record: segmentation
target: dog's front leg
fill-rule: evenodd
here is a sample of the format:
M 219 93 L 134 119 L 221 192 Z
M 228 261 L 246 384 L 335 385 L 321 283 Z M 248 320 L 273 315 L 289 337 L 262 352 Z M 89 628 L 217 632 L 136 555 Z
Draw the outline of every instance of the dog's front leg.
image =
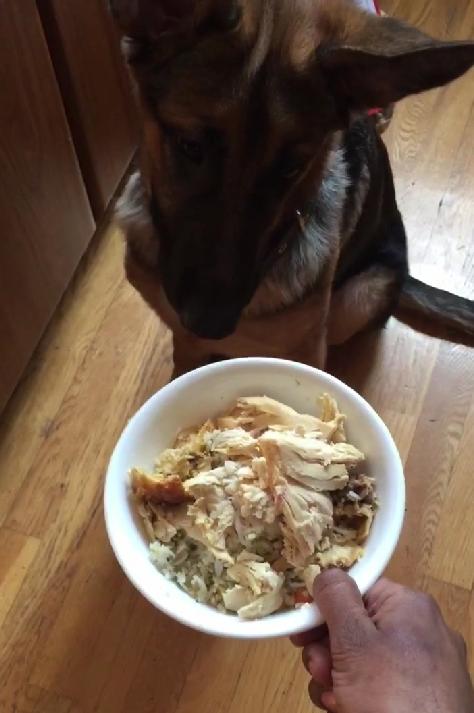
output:
M 335 250 L 326 270 L 321 279 L 320 285 L 304 310 L 302 315 L 306 326 L 302 329 L 302 335 L 295 346 L 289 354 L 289 359 L 302 362 L 319 369 L 325 370 L 328 356 L 328 322 L 329 318 L 333 283 L 337 254 Z M 290 318 L 289 324 L 293 323 Z
M 199 339 L 183 332 L 179 331 L 175 331 L 173 335 L 173 350 L 174 365 L 173 378 L 176 378 L 203 365 L 212 361 L 212 356 L 208 347 Z
M 295 350 L 289 353 L 287 358 L 293 361 L 297 361 L 322 370 L 326 369 L 328 347 L 327 342 L 326 330 L 324 327 L 318 334 L 312 335 L 306 340 Z

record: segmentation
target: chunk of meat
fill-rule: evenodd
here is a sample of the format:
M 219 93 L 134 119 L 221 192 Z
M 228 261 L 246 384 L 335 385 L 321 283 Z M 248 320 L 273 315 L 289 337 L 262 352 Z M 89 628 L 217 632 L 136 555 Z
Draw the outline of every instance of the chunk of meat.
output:
M 367 539 L 374 519 L 376 510 L 375 503 L 374 480 L 366 475 L 351 475 L 348 485 L 343 491 L 334 494 L 334 521 L 337 528 L 335 539 L 336 543 L 342 543 L 341 531 L 346 533 L 346 541 L 352 541 L 361 544 Z
M 265 594 L 239 609 L 238 614 L 241 619 L 249 620 L 253 620 L 265 617 L 279 610 L 282 606 L 284 601 L 281 587 L 280 589 Z
M 345 423 L 345 417 L 339 410 L 338 405 L 335 399 L 327 394 L 323 394 L 320 399 L 321 409 L 321 420 L 331 426 L 334 430 L 331 435 L 330 440 L 334 442 L 346 442 Z
M 346 541 L 354 541 L 359 544 L 365 542 L 369 534 L 375 514 L 373 507 L 366 503 L 357 503 L 348 503 L 336 506 L 334 513 L 335 515 L 334 520 L 338 532 L 346 532 Z
M 139 469 L 132 469 L 130 474 L 132 490 L 138 499 L 158 505 L 165 504 L 172 505 L 176 505 L 190 501 L 192 499 L 184 488 L 181 478 L 177 475 L 161 476 L 163 475 L 151 475 Z
M 276 510 L 272 499 L 267 491 L 263 490 L 256 484 L 250 484 L 241 481 L 237 486 L 232 497 L 233 504 L 236 510 L 243 519 L 252 522 L 255 520 L 264 522 L 270 524 L 275 521 L 276 515 Z
M 266 616 L 280 609 L 283 603 L 282 591 L 284 580 L 283 576 L 275 572 L 268 562 L 263 562 L 252 560 L 242 559 L 233 566 L 229 568 L 227 573 L 232 580 L 236 582 L 236 586 L 224 595 L 224 603 L 232 605 L 231 609 L 238 612 L 239 617 L 246 619 L 254 619 Z
M 226 472 L 225 467 L 221 467 L 207 473 L 201 473 L 185 482 L 184 486 L 187 494 L 195 501 L 187 507 L 187 511 L 180 524 L 188 536 L 205 545 L 214 555 L 218 560 L 229 563 L 234 563 L 226 548 L 226 532 L 233 526 L 235 514 L 233 506 L 227 497 L 223 485 L 223 478 Z
M 355 465 L 364 462 L 365 458 L 364 454 L 355 447 L 347 443 L 328 443 L 312 434 L 305 436 L 301 436 L 291 431 L 275 432 L 270 431 L 262 435 L 258 441 L 260 446 L 268 442 L 273 443 L 284 453 L 294 453 L 307 462 L 320 463 L 324 465 L 335 464 Z
M 220 431 L 216 430 L 206 435 L 206 445 L 211 452 L 217 453 L 225 455 L 228 460 L 234 457 L 245 456 L 249 458 L 258 455 L 257 450 L 257 442 L 254 437 L 242 428 L 235 428 Z
M 251 603 L 253 596 L 252 592 L 248 589 L 240 585 L 235 585 L 234 587 L 224 592 L 223 599 L 225 607 L 230 611 L 237 612 L 244 607 Z
M 207 472 L 202 472 L 187 480 L 183 485 L 185 491 L 191 499 L 196 499 L 199 497 L 214 495 L 222 490 L 226 473 L 225 467 L 219 467 Z
M 326 530 L 332 523 L 332 503 L 329 497 L 298 484 L 277 486 L 277 504 L 281 517 L 281 528 L 283 536 L 283 543 L 282 556 L 295 568 L 305 567 L 309 558 L 313 556 Z
M 228 574 L 230 578 L 238 584 L 247 588 L 255 595 L 259 596 L 279 588 L 283 582 L 283 578 L 273 570 L 269 563 L 264 561 L 257 561 L 254 559 L 249 560 L 240 558 L 240 561 L 228 569 Z
M 331 567 L 338 567 L 347 569 L 353 566 L 364 554 L 364 550 L 362 547 L 355 545 L 342 545 L 333 544 L 331 548 L 324 552 L 320 552 L 317 556 L 318 562 L 323 569 Z
M 329 444 L 320 439 L 312 437 L 302 437 L 290 432 L 265 432 L 258 441 L 262 452 L 266 458 L 270 484 L 276 484 L 282 477 L 286 479 L 290 478 L 306 486 L 319 491 L 328 491 L 339 490 L 345 487 L 349 479 L 347 465 L 364 461 L 364 455 L 354 447 L 346 443 Z
M 266 396 L 261 397 L 246 397 L 238 399 L 237 403 L 229 415 L 218 420 L 219 427 L 240 427 L 253 433 L 259 434 L 268 429 L 274 429 L 295 430 L 301 433 L 317 433 L 328 441 L 340 427 L 340 423 L 345 418 L 338 412 L 334 420 L 328 422 L 308 414 L 300 414 L 290 407 Z
M 321 573 L 321 569 L 319 565 L 312 564 L 307 566 L 303 571 L 302 578 L 305 584 L 307 591 L 312 597 L 313 595 L 314 584 L 317 576 Z
M 177 530 L 170 521 L 167 515 L 169 508 L 149 502 L 141 505 L 141 513 L 144 520 L 146 529 L 151 541 L 157 540 L 166 544 L 170 542 L 177 533 Z M 172 507 L 175 509 L 180 505 Z
M 189 477 L 197 470 L 202 470 L 201 461 L 208 461 L 206 439 L 208 432 L 214 428 L 212 422 L 208 421 L 198 431 L 187 431 L 179 435 L 173 448 L 169 448 L 164 451 L 156 461 L 154 472 L 163 476 L 172 475 L 178 475 L 183 480 Z

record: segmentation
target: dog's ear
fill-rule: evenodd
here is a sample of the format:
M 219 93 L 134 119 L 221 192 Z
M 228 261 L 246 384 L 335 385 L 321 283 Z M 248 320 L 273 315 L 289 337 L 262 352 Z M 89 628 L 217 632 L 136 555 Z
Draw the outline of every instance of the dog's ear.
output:
M 328 80 L 328 85 L 342 105 L 353 111 L 388 105 L 410 95 L 444 85 L 460 76 L 474 65 L 474 42 L 446 42 L 435 40 L 418 30 L 392 18 L 381 18 L 361 13 L 355 24 L 355 32 L 346 26 L 340 34 L 335 27 L 332 38 L 322 43 L 318 51 L 318 62 Z

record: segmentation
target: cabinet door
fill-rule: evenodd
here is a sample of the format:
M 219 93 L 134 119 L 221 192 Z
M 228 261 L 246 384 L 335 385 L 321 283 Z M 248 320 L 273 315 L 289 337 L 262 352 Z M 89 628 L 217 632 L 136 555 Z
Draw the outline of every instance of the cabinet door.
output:
M 90 239 L 95 227 L 71 138 L 37 8 L 34 0 L 1 0 L 0 6 L 0 410 L 14 388 Z
M 129 76 L 121 57 L 118 38 L 113 21 L 109 13 L 107 0 L 38 0 L 38 5 L 45 29 L 85 182 L 96 219 L 100 218 L 110 201 L 129 164 L 137 143 L 137 112 Z

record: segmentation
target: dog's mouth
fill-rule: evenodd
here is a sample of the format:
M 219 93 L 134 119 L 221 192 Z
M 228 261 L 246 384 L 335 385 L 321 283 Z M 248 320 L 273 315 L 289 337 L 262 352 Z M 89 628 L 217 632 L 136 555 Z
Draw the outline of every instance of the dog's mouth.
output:
M 172 301 L 184 328 L 199 338 L 213 340 L 221 340 L 230 336 L 235 332 L 241 317 L 245 309 L 251 301 L 259 285 L 276 261 L 285 253 L 288 248 L 291 236 L 287 225 L 279 231 L 273 246 L 261 260 L 261 265 L 254 279 L 250 279 L 243 270 L 240 279 L 235 281 L 239 286 L 232 292 L 210 282 L 203 288 L 190 292 Z
M 182 326 L 197 337 L 202 339 L 215 340 L 221 340 L 233 334 L 237 327 L 243 308 L 240 303 L 236 304 L 227 301 L 223 303 L 216 294 L 215 299 L 209 300 L 203 300 L 201 295 L 199 298 L 189 299 L 183 307 L 178 312 Z
M 234 279 L 235 287 L 227 289 L 213 280 L 199 279 L 200 288 L 190 289 L 189 281 L 183 280 L 184 289 L 175 292 L 171 285 L 167 288 L 166 270 L 162 271 L 163 283 L 168 299 L 176 312 L 183 327 L 198 338 L 210 340 L 222 340 L 230 336 L 235 332 L 242 315 L 254 296 L 259 286 L 271 270 L 273 266 L 286 252 L 289 248 L 295 233 L 293 222 L 288 220 L 274 235 L 269 248 L 260 259 L 258 269 L 251 271 L 242 269 L 239 276 Z
M 234 286 L 210 275 L 205 271 L 199 274 L 194 270 L 191 275 L 181 275 L 179 279 L 171 279 L 172 271 L 166 269 L 166 265 L 162 263 L 160 272 L 162 283 L 168 302 L 177 315 L 184 329 L 200 339 L 213 340 L 222 340 L 231 335 L 235 332 L 242 314 L 248 304 L 251 300 L 257 285 L 247 275 L 247 279 L 236 280 Z

